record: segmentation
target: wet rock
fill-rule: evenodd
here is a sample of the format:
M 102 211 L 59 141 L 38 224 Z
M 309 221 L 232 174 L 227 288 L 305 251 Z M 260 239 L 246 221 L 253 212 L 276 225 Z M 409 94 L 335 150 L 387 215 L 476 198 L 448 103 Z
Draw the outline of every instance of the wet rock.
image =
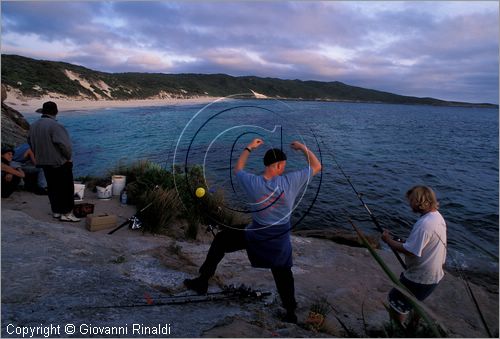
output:
M 354 231 L 350 232 L 346 230 L 334 230 L 329 229 L 325 230 L 305 230 L 295 231 L 294 234 L 300 236 L 304 237 L 308 237 L 331 240 L 336 243 L 356 247 L 364 247 L 362 242 Z M 373 235 L 365 234 L 368 241 L 373 248 L 380 248 L 379 237 Z

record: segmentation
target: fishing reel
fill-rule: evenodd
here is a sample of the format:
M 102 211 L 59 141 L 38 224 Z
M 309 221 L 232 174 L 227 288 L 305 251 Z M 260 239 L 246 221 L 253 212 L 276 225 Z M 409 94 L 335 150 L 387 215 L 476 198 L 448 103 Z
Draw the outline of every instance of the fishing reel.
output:
M 207 225 L 206 233 L 207 233 L 211 232 L 214 237 L 217 235 L 215 234 L 219 232 L 219 229 L 217 225 L 214 225 L 211 224 Z M 215 232 L 216 231 L 218 232 Z
M 256 290 L 254 290 L 250 287 L 243 284 L 242 284 L 238 287 L 237 287 L 233 284 L 229 285 L 224 285 L 223 289 L 223 293 L 226 294 L 239 296 L 237 297 L 242 298 L 257 298 L 257 299 L 269 296 L 272 293 L 268 292 L 264 292 Z
M 142 227 L 142 223 L 138 217 L 136 216 L 132 216 L 130 219 L 130 227 L 132 230 L 141 228 Z

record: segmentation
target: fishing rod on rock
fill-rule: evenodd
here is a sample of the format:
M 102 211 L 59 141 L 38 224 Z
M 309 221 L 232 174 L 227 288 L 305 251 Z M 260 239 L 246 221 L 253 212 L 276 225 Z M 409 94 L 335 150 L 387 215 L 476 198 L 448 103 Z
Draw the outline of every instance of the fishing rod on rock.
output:
M 346 174 L 334 155 L 331 151 L 327 153 L 333 158 L 336 165 L 349 184 L 363 206 L 369 215 L 372 221 L 376 227 L 379 232 L 383 233 L 383 229 L 375 216 L 364 201 L 361 192 L 360 194 L 351 181 L 349 176 Z M 395 249 L 391 248 L 392 251 L 405 271 L 407 267 L 400 255 Z M 325 143 L 322 144 L 326 147 Z
M 139 218 L 138 217 L 141 213 L 147 209 L 152 205 L 154 201 L 152 201 L 149 203 L 139 211 L 137 212 L 120 225 L 115 228 L 109 232 L 108 231 L 108 235 L 110 235 L 122 228 L 128 225 L 130 225 L 132 229 L 136 229 L 141 227 L 141 222 Z M 159 187 L 159 185 L 156 185 L 153 189 L 153 191 L 157 190 Z
M 213 302 L 227 300 L 235 300 L 243 302 L 257 302 L 263 300 L 271 295 L 271 293 L 253 289 L 250 287 L 243 284 L 238 287 L 234 285 L 224 286 L 220 292 L 210 292 L 203 295 L 194 294 L 166 296 L 153 297 L 146 293 L 144 296 L 146 301 L 127 304 L 95 306 L 84 306 L 83 308 L 101 309 L 116 308 L 127 308 L 148 307 L 194 303 L 205 302 Z

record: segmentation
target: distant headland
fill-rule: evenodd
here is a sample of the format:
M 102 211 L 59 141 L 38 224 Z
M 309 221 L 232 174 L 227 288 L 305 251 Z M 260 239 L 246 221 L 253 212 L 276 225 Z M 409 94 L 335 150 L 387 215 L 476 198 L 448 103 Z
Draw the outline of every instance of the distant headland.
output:
M 336 81 L 331 82 L 292 80 L 251 76 L 240 76 L 236 77 L 224 74 L 175 74 L 153 73 L 105 73 L 69 63 L 31 59 L 24 56 L 1 54 L 1 62 L 2 84 L 6 86 L 8 92 L 18 97 L 31 98 L 51 97 L 90 101 L 138 100 L 189 99 L 230 96 L 236 93 L 251 93 L 258 99 L 300 100 L 317 101 L 375 103 L 450 106 L 498 108 L 497 104 L 459 102 L 399 95 L 381 91 L 352 86 Z

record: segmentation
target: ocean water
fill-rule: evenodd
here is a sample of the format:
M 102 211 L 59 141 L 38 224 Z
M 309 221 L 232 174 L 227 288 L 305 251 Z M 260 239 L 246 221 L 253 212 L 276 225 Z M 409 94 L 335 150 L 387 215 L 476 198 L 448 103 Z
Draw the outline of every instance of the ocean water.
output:
M 498 109 L 375 104 L 263 100 L 228 100 L 206 105 L 173 105 L 161 107 L 115 108 L 101 110 L 62 112 L 57 119 L 69 130 L 74 146 L 74 176 L 105 175 L 117 165 L 147 158 L 169 169 L 174 164 L 203 164 L 207 184 L 211 190 L 224 189 L 227 208 L 244 209 L 245 203 L 230 171 L 241 151 L 253 137 L 262 137 L 266 145 L 251 154 L 247 169 L 254 172 L 262 172 L 262 155 L 270 147 L 283 148 L 289 158 L 287 170 L 301 168 L 306 163 L 302 155 L 288 148 L 291 141 L 302 140 L 323 160 L 323 173 L 313 178 L 302 194 L 291 218 L 297 229 L 339 228 L 351 230 L 349 216 L 367 233 L 377 233 L 368 214 L 337 165 L 342 168 L 382 226 L 403 237 L 407 236 L 418 216 L 411 212 L 404 195 L 411 186 L 418 184 L 430 185 L 435 191 L 448 226 L 448 263 L 456 262 L 468 269 L 498 271 L 499 189 Z M 25 114 L 30 122 L 39 117 L 34 114 Z

